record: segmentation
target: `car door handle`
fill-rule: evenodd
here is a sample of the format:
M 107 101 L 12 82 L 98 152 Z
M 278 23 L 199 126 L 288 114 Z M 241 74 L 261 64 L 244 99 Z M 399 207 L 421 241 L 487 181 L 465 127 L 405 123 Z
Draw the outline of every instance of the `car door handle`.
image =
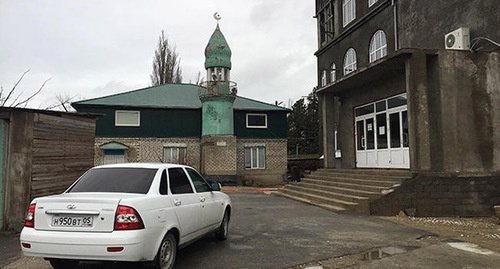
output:
M 180 200 L 176 199 L 174 199 L 174 205 L 176 206 L 180 206 L 182 203 Z
M 200 202 L 205 202 L 206 198 L 202 196 L 201 198 L 200 196 Z

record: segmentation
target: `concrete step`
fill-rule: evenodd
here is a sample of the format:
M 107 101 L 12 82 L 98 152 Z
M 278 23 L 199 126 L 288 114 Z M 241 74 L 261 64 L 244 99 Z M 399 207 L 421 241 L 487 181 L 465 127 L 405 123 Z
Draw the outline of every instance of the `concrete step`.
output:
M 405 170 L 385 169 L 368 169 L 364 168 L 352 169 L 333 169 L 321 168 L 314 172 L 315 173 L 319 172 L 334 173 L 355 174 L 362 174 L 375 175 L 384 176 L 405 177 L 410 178 L 411 174 L 409 170 Z
M 273 195 L 276 195 L 288 198 L 302 202 L 307 203 L 321 207 L 330 210 L 339 212 L 348 210 L 345 207 L 337 206 L 331 204 L 323 203 L 319 201 L 316 201 L 305 198 L 300 197 L 293 195 L 288 194 L 281 191 L 276 191 L 278 192 L 272 192 Z
M 315 184 L 325 186 L 339 187 L 341 188 L 356 189 L 369 192 L 380 193 L 384 190 L 388 188 L 389 187 L 370 185 L 366 185 L 348 182 L 339 182 L 328 180 L 323 180 L 308 178 L 303 178 L 302 177 L 301 182 Z
M 355 185 L 351 187 L 326 186 L 325 185 L 302 181 L 290 186 L 299 186 L 305 188 L 313 189 L 316 190 L 320 190 L 335 193 L 358 197 L 367 197 L 371 200 L 377 199 L 382 196 L 381 191 L 367 191 L 359 189 Z
M 311 179 L 327 181 L 338 182 L 350 183 L 364 185 L 374 186 L 378 186 L 388 188 L 392 187 L 396 184 L 400 184 L 401 182 L 400 181 L 378 180 L 368 179 L 364 179 L 345 177 L 332 177 L 324 176 L 313 174 L 305 176 L 305 179 Z
M 288 189 L 304 193 L 311 194 L 324 197 L 333 199 L 338 200 L 359 204 L 364 204 L 368 205 L 369 203 L 369 198 L 365 196 L 358 196 L 345 194 L 338 192 L 330 192 L 330 191 L 314 189 L 298 185 L 289 185 L 285 187 L 285 190 Z
M 320 195 L 310 194 L 312 193 L 306 193 L 299 191 L 287 188 L 280 190 L 281 194 L 284 194 L 290 197 L 293 197 L 305 199 L 309 200 L 315 203 L 324 204 L 326 204 L 332 206 L 343 208 L 348 210 L 357 211 L 358 207 L 358 203 L 349 202 L 337 199 L 325 197 Z
M 323 177 L 328 178 L 341 178 L 360 179 L 367 180 L 384 181 L 395 182 L 400 183 L 409 178 L 405 177 L 397 176 L 387 176 L 379 175 L 363 174 L 365 173 L 359 174 L 352 173 L 350 174 L 346 173 L 324 172 L 315 172 L 313 173 L 305 176 Z

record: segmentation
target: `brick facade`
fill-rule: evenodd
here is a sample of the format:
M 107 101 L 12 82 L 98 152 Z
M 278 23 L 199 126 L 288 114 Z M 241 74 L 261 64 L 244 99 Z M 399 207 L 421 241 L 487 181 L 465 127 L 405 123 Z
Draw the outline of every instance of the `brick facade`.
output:
M 205 138 L 204 143 L 210 146 L 204 148 L 203 156 L 207 156 L 204 161 L 199 160 L 202 153 L 201 143 L 202 139 L 195 138 L 125 138 L 97 137 L 95 140 L 95 157 L 94 161 L 95 165 L 102 165 L 104 162 L 104 151 L 98 146 L 111 142 L 116 142 L 121 143 L 129 147 L 125 152 L 125 160 L 128 162 L 159 162 L 163 160 L 163 148 L 171 146 L 186 147 L 187 151 L 186 156 L 187 165 L 194 167 L 210 177 L 214 175 L 219 176 L 230 176 L 234 177 L 233 184 L 258 186 L 270 186 L 282 184 L 286 179 L 287 160 L 286 139 L 238 139 L 233 136 L 231 140 L 226 137 L 212 137 L 208 139 Z M 257 145 L 266 147 L 265 169 L 245 169 L 245 147 L 251 147 Z M 201 169 L 204 164 L 206 169 Z

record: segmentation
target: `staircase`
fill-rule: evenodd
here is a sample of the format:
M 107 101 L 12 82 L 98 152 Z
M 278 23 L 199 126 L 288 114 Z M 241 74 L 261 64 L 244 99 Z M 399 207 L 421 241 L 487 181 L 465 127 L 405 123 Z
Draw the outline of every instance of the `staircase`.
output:
M 276 193 L 276 194 L 301 201 L 311 203 L 337 211 L 348 210 L 354 211 L 365 214 L 370 214 L 370 203 L 391 192 L 396 188 L 404 181 L 411 178 L 411 173 L 406 170 L 359 169 L 320 169 L 304 176 L 300 182 L 292 182 Z

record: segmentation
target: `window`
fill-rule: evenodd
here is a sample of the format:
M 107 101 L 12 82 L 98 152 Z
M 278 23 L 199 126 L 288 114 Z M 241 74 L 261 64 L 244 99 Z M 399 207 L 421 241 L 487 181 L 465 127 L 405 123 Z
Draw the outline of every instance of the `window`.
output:
M 354 49 L 352 48 L 350 48 L 346 53 L 344 59 L 344 75 L 346 75 L 356 70 L 357 68 L 356 57 L 356 53 Z
M 387 55 L 387 45 L 386 36 L 384 32 L 385 31 L 379 30 L 373 36 L 370 43 L 369 54 L 369 59 L 370 63 L 375 61 Z
M 140 126 L 140 112 L 138 111 L 115 111 L 115 126 Z
M 105 149 L 104 152 L 104 159 L 103 163 L 106 164 L 112 164 L 125 163 L 125 151 L 122 149 Z
M 369 7 L 370 7 L 375 4 L 378 0 L 368 0 Z
M 250 114 L 246 114 L 246 127 L 249 128 L 267 128 L 267 114 L 254 114 L 248 113 Z
M 183 164 L 187 164 L 186 159 L 186 151 L 187 151 L 185 147 L 165 147 L 164 150 L 164 162 L 166 163 Z
M 191 185 L 187 176 L 182 168 L 169 168 L 168 171 L 170 185 L 170 189 L 172 194 L 176 194 L 193 193 L 193 190 Z
M 186 168 L 186 170 L 192 181 L 195 188 L 196 192 L 200 193 L 201 192 L 206 192 L 211 191 L 211 187 L 210 186 L 200 174 L 194 170 L 189 168 Z
M 145 194 L 147 193 L 154 178 L 158 170 L 159 169 L 139 168 L 94 168 L 85 173 L 78 181 L 68 192 L 109 192 L 132 193 Z
M 335 63 L 332 63 L 330 73 L 330 83 L 332 83 L 336 81 L 336 67 Z
M 320 37 L 320 44 L 322 44 L 328 41 L 333 39 L 334 35 L 334 7 L 330 0 L 321 10 L 317 15 L 319 21 Z
M 249 148 L 245 148 L 245 168 L 248 169 L 265 169 L 265 147 L 247 147 Z
M 322 74 L 321 77 L 321 87 L 325 86 L 327 83 L 327 74 L 326 70 L 323 70 L 321 74 Z
M 166 170 L 163 170 L 160 183 L 159 193 L 162 195 L 167 195 L 168 193 L 167 183 L 167 179 Z
M 356 18 L 356 6 L 355 4 L 356 0 L 343 0 L 343 24 L 344 28 L 346 26 Z

